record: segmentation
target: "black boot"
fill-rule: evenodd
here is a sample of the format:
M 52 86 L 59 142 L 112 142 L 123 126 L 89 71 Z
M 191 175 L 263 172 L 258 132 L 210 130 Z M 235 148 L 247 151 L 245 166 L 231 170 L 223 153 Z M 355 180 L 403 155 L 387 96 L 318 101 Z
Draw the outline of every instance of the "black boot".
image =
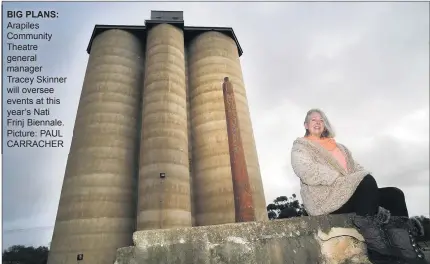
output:
M 424 255 L 422 251 L 418 245 L 415 240 L 414 228 L 413 224 L 408 217 L 402 217 L 392 216 L 389 222 L 385 227 L 388 238 L 393 249 L 394 255 L 402 259 L 409 264 L 426 264 L 430 263 L 424 259 Z
M 354 219 L 354 223 L 357 227 L 364 238 L 367 248 L 368 257 L 370 261 L 374 264 L 406 264 L 395 256 L 384 231 L 383 231 L 381 222 L 376 221 L 374 217 L 367 216 L 369 217 L 356 216 Z
M 392 251 L 385 233 L 382 228 L 382 224 L 373 217 L 371 216 L 354 216 L 354 223 L 355 225 L 363 236 L 365 240 L 368 249 L 381 255 L 390 256 L 392 255 Z
M 389 211 L 383 208 L 379 208 L 377 215 L 373 216 L 355 216 L 353 220 L 354 225 L 356 226 L 364 238 L 367 246 L 368 256 L 370 261 L 375 264 L 406 264 L 394 254 L 393 249 L 390 245 L 387 235 L 383 227 L 390 219 L 390 215 Z

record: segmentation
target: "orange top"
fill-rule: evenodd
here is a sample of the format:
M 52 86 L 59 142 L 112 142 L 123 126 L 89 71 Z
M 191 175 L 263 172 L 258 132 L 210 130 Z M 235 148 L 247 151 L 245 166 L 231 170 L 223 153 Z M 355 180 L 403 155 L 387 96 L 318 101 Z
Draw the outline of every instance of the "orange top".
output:
M 332 151 L 330 151 L 332 154 L 343 168 L 348 172 L 347 163 L 345 156 L 341 150 L 337 147 Z
M 342 151 L 337 147 L 336 142 L 333 138 L 320 138 L 313 136 L 310 135 L 306 137 L 307 139 L 317 143 L 319 144 L 332 154 L 342 167 L 346 170 L 347 170 L 347 163 L 346 158 Z

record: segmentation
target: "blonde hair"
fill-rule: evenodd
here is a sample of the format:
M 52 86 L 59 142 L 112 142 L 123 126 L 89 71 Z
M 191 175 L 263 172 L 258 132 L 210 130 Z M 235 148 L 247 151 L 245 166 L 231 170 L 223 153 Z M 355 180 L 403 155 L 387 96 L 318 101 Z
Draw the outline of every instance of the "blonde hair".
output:
M 334 138 L 335 136 L 334 130 L 333 129 L 327 117 L 323 111 L 319 109 L 312 109 L 307 112 L 304 123 L 305 124 L 309 123 L 310 117 L 312 113 L 319 113 L 324 123 L 324 130 L 322 134 L 321 135 L 322 138 Z M 308 129 L 306 129 L 305 136 L 308 136 L 310 133 Z

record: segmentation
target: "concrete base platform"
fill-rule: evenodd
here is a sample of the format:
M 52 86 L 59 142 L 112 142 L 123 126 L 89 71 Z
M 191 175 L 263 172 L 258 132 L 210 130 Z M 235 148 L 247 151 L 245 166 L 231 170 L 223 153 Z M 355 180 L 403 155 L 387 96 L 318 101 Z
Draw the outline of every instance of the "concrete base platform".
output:
M 158 230 L 139 231 L 134 233 L 133 238 L 135 246 L 118 249 L 116 264 L 269 264 L 317 264 L 370 263 L 367 259 L 363 237 L 352 226 L 351 217 L 347 215 L 334 215 L 336 216 L 304 217 L 271 221 L 239 223 L 198 227 Z

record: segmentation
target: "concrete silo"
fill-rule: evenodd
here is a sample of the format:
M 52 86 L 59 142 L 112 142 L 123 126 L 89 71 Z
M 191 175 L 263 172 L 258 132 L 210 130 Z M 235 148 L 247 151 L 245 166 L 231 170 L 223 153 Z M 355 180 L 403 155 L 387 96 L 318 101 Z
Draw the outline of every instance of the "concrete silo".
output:
M 194 38 L 189 47 L 189 75 L 191 110 L 191 118 L 193 141 L 194 193 L 196 208 L 196 225 L 209 225 L 235 222 L 235 216 L 234 201 L 225 111 L 222 89 L 223 78 L 228 76 L 233 84 L 235 89 L 236 103 L 250 183 L 254 202 L 256 220 L 267 220 L 267 215 L 264 194 L 254 139 L 240 63 L 237 45 L 233 39 L 220 32 L 210 31 L 201 34 Z
M 138 230 L 191 226 L 190 174 L 189 169 L 187 118 L 186 91 L 184 50 L 184 35 L 182 29 L 172 25 L 161 23 L 150 28 L 147 34 L 145 72 L 145 76 L 142 107 L 142 132 L 141 136 L 137 224 Z
M 114 29 L 102 32 L 93 40 L 74 128 L 73 137 L 67 163 L 50 251 L 48 264 L 76 264 L 78 256 L 83 257 L 83 263 L 100 264 L 113 263 L 117 248 L 132 245 L 132 235 L 135 230 L 135 194 L 137 171 L 137 162 L 138 128 L 142 67 L 141 45 L 139 39 L 129 32 Z
M 145 20 L 145 26 L 95 25 L 88 49 L 90 55 L 81 95 L 50 251 L 48 264 L 75 264 L 78 257 L 83 257 L 83 263 L 100 264 L 113 263 L 117 248 L 132 245 L 132 233 L 137 230 L 159 229 L 231 223 L 235 222 L 235 206 L 224 100 L 222 86 L 224 77 L 228 77 L 233 85 L 237 112 L 256 220 L 267 220 L 267 215 L 261 178 L 239 58 L 242 52 L 239 44 L 231 28 L 184 26 L 182 11 L 152 11 L 150 20 Z

